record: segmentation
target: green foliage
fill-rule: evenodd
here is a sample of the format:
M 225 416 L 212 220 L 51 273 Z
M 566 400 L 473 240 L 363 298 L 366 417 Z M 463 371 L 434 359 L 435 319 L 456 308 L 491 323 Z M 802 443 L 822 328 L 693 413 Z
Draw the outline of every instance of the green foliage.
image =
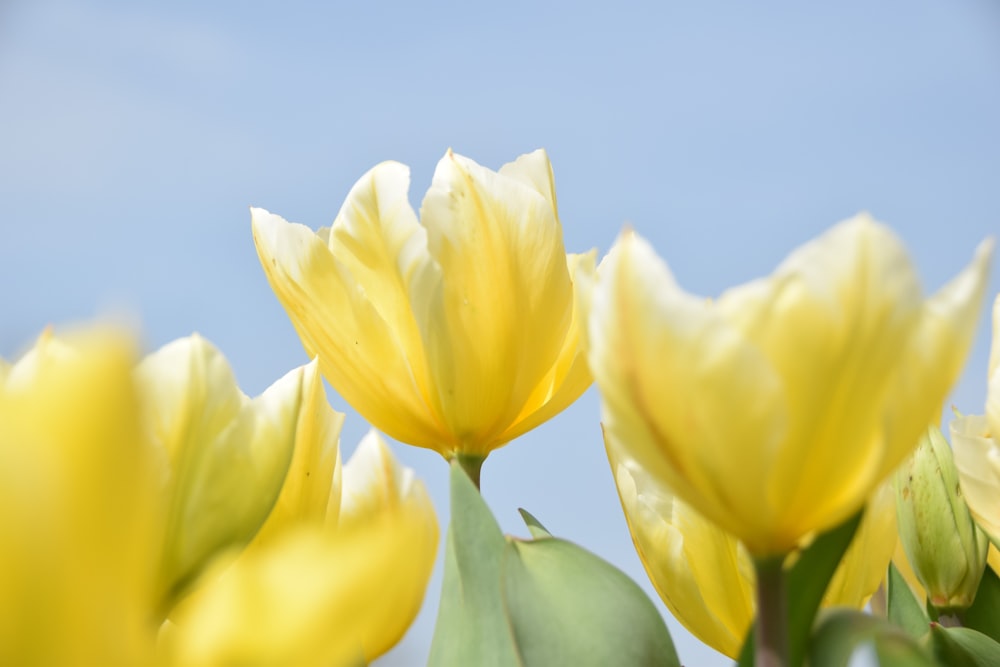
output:
M 665 623 L 650 600 L 632 580 L 602 559 L 569 542 L 553 537 L 529 512 L 521 511 L 534 540 L 505 539 L 481 496 L 461 468 L 453 464 L 451 474 L 451 500 L 452 522 L 449 530 L 441 604 L 429 662 L 434 667 L 478 665 L 540 667 L 565 664 L 574 666 L 637 665 L 680 667 Z
M 921 638 L 927 633 L 930 621 L 922 605 L 917 601 L 905 580 L 896 567 L 890 562 L 888 573 L 888 592 L 887 611 L 889 620 L 915 638 Z
M 940 664 L 950 667 L 994 667 L 1000 664 L 1000 644 L 978 631 L 962 627 L 945 628 L 935 622 L 924 640 Z
M 935 663 L 923 652 L 915 639 L 895 625 L 883 619 L 851 609 L 837 609 L 824 615 L 809 643 L 809 666 L 814 667 L 847 667 L 854 653 L 866 646 L 873 648 L 879 667 L 933 667 Z
M 1000 578 L 991 568 L 987 567 L 980 582 L 974 602 L 963 614 L 963 625 L 987 635 L 995 641 L 1000 642 Z

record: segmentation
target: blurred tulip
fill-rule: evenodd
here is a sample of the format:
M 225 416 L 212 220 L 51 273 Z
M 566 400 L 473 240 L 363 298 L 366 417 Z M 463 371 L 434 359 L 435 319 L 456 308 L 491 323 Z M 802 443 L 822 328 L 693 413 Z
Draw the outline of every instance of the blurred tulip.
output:
M 668 487 L 650 475 L 610 439 L 606 439 L 607 451 L 634 544 L 651 581 L 672 614 L 698 639 L 731 658 L 737 657 L 755 614 L 754 569 L 750 555 L 736 539 L 707 520 L 672 494 Z M 847 606 L 862 608 L 878 587 L 891 558 L 896 541 L 894 496 L 889 485 L 883 485 L 875 493 L 853 540 L 827 589 L 822 606 Z
M 917 579 L 928 596 L 928 602 L 943 613 L 952 613 L 966 609 L 974 601 L 986 563 L 989 541 L 973 520 L 962 496 L 951 449 L 937 427 L 931 426 L 925 433 L 914 453 L 896 473 L 897 507 L 900 542 Z
M 272 509 L 284 481 L 296 441 L 302 403 L 303 368 L 292 371 L 257 398 L 252 400 L 241 392 L 224 357 L 213 346 L 198 335 L 173 341 L 145 358 L 136 369 L 137 383 L 143 394 L 143 423 L 162 463 L 163 491 L 167 506 L 164 547 L 160 565 L 160 595 L 164 614 L 213 556 L 230 547 L 243 547 L 254 537 Z
M 604 263 L 593 294 L 588 323 L 589 363 L 602 395 L 602 413 L 607 435 L 693 508 L 741 540 L 756 559 L 788 553 L 809 536 L 833 528 L 859 510 L 871 493 L 913 450 L 922 429 L 932 420 L 963 363 L 975 325 L 993 246 L 983 243 L 969 267 L 928 300 L 922 296 L 916 274 L 897 237 L 864 214 L 840 224 L 790 255 L 771 276 L 725 292 L 715 303 L 684 293 L 648 244 L 630 231 L 624 232 Z
M 148 664 L 155 626 L 151 612 L 155 558 L 159 550 L 155 485 L 148 449 L 142 447 L 132 372 L 136 348 L 130 337 L 112 330 L 94 330 L 54 340 L 49 332 L 0 380 L 0 665 L 77 665 Z
M 173 662 L 190 666 L 228 664 L 257 665 L 354 665 L 373 660 L 395 645 L 419 611 L 438 547 L 438 529 L 433 507 L 425 489 L 409 469 L 401 468 L 376 432 L 370 432 L 343 470 L 343 494 L 337 526 L 322 526 L 306 521 L 286 524 L 278 537 L 247 552 L 232 565 L 222 564 L 203 579 L 174 615 L 174 625 L 164 639 L 164 650 Z
M 988 390 L 985 416 L 967 415 L 954 420 L 951 425 L 951 431 L 955 462 L 966 502 L 977 523 L 987 534 L 994 544 L 1000 544 L 1000 295 L 994 301 L 993 318 L 993 338 L 988 370 Z
M 574 307 L 572 273 L 593 270 L 593 256 L 565 255 L 551 168 L 546 154 L 540 150 L 524 156 L 494 172 L 449 151 L 439 163 L 421 209 L 421 222 L 408 202 L 409 172 L 401 163 L 385 162 L 372 169 L 354 186 L 331 228 L 315 232 L 260 209 L 252 209 L 253 238 L 269 283 L 289 315 L 309 355 L 319 355 L 322 372 L 334 388 L 376 428 L 403 442 L 436 450 L 449 459 L 456 456 L 481 457 L 549 419 L 571 404 L 592 382 L 578 344 L 581 326 Z

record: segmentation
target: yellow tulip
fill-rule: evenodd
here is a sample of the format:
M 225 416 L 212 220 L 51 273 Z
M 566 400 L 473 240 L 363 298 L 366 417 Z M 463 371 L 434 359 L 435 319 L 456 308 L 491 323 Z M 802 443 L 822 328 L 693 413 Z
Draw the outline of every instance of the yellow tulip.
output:
M 611 440 L 606 438 L 607 451 L 628 525 L 638 554 L 653 585 L 674 617 L 698 639 L 731 658 L 736 658 L 755 615 L 754 566 L 749 554 L 736 538 L 717 527 L 676 497 L 667 486 L 650 475 Z M 822 603 L 824 607 L 839 606 L 863 608 L 880 584 L 896 544 L 894 496 L 889 485 L 882 485 L 872 498 L 856 534 L 828 586 Z M 789 556 L 786 568 L 795 559 Z
M 425 489 L 409 469 L 402 469 L 374 431 L 367 436 L 343 470 L 343 494 L 338 525 L 325 527 L 306 521 L 286 525 L 280 537 L 247 552 L 232 565 L 223 564 L 205 575 L 203 582 L 180 606 L 170 632 L 164 636 L 165 652 L 175 663 L 193 666 L 227 664 L 355 665 L 378 657 L 397 642 L 418 612 L 437 551 L 438 529 L 432 504 Z
M 55 341 L 47 332 L 27 355 L 11 367 L 0 382 L 0 665 L 149 664 L 155 625 L 150 611 L 158 542 L 156 524 L 149 519 L 158 516 L 153 469 L 141 437 L 132 372 L 135 350 L 132 340 L 118 332 L 94 330 Z
M 988 369 L 988 390 L 985 415 L 966 415 L 955 420 L 950 424 L 955 464 L 958 469 L 961 488 L 970 511 L 977 523 L 995 544 L 1000 544 L 1000 295 L 994 301 L 993 318 L 993 337 Z
M 370 170 L 352 189 L 331 228 L 315 232 L 260 209 L 252 209 L 252 228 L 258 255 L 271 286 L 290 317 L 308 353 L 320 357 L 321 370 L 333 387 L 372 425 L 399 441 L 439 451 L 446 459 L 459 455 L 479 458 L 551 418 L 575 400 L 592 381 L 579 348 L 580 324 L 574 306 L 573 272 L 592 270 L 594 257 L 565 254 L 550 163 L 543 150 L 526 155 L 494 172 L 449 151 L 438 165 L 422 205 L 420 222 L 408 201 L 409 171 L 401 164 L 387 161 Z
M 297 435 L 302 401 L 303 368 L 291 372 L 253 401 L 241 392 L 224 357 L 204 339 L 196 335 L 172 342 L 145 358 L 136 369 L 137 383 L 143 395 L 143 422 L 161 462 L 166 509 L 164 545 L 160 565 L 160 592 L 164 614 L 211 558 L 229 547 L 243 547 L 255 536 L 273 507 L 288 470 Z
M 937 413 L 964 360 L 977 317 L 993 245 L 983 243 L 971 265 L 931 298 L 925 300 L 906 252 L 890 230 L 862 215 L 840 224 L 790 255 L 771 276 L 728 291 L 714 303 L 683 292 L 649 245 L 632 232 L 624 233 L 605 262 L 594 290 L 588 328 L 590 366 L 602 395 L 602 416 L 608 436 L 697 511 L 741 540 L 756 559 L 788 553 L 813 534 L 830 529 L 858 511 L 877 485 L 893 471 L 915 446 L 921 431 Z

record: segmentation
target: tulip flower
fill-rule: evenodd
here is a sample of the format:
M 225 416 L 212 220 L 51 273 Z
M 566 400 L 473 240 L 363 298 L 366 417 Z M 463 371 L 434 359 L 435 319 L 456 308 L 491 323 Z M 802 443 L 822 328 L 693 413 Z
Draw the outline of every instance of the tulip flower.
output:
M 633 542 L 650 580 L 670 611 L 686 629 L 701 641 L 731 658 L 737 658 L 756 612 L 754 589 L 754 565 L 746 549 L 732 536 L 711 523 L 674 495 L 668 487 L 650 475 L 611 440 L 606 438 L 607 452 Z M 896 544 L 894 496 L 890 485 L 882 485 L 871 499 L 853 540 L 829 584 L 822 605 L 826 607 L 839 606 L 863 608 L 880 584 Z
M 684 293 L 649 245 L 632 232 L 624 232 L 603 265 L 593 294 L 588 327 L 589 363 L 602 396 L 602 418 L 608 435 L 685 503 L 740 540 L 759 563 L 789 553 L 812 535 L 831 529 L 859 511 L 874 489 L 904 460 L 939 409 L 965 358 L 978 313 L 993 245 L 984 242 L 970 265 L 930 299 L 923 296 L 915 272 L 899 240 L 886 228 L 863 214 L 838 225 L 790 255 L 771 276 L 728 291 L 714 302 Z
M 231 565 L 224 563 L 204 576 L 204 581 L 179 607 L 164 650 L 176 664 L 193 665 L 244 664 L 347 665 L 366 664 L 392 647 L 410 625 L 420 606 L 437 551 L 438 530 L 433 507 L 424 486 L 414 478 L 412 470 L 401 468 L 377 433 L 370 432 L 343 470 L 343 494 L 337 522 L 325 526 L 305 520 L 285 524 L 276 538 L 249 551 Z
M 256 534 L 274 506 L 288 470 L 296 439 L 302 403 L 303 368 L 296 369 L 274 384 L 258 398 L 252 400 L 241 392 L 224 357 L 208 342 L 196 335 L 172 342 L 145 358 L 136 369 L 137 384 L 145 399 L 143 419 L 149 437 L 162 463 L 167 510 L 160 580 L 164 611 L 170 607 L 212 557 L 231 547 L 244 547 Z
M 572 403 L 592 381 L 578 345 L 581 323 L 574 307 L 574 272 L 592 270 L 594 257 L 565 254 L 550 163 L 542 150 L 524 156 L 494 172 L 449 151 L 438 165 L 418 218 L 408 202 L 409 172 L 404 165 L 389 161 L 372 168 L 352 189 L 332 226 L 315 232 L 258 208 L 251 211 L 256 249 L 270 285 L 287 312 L 308 353 L 319 357 L 322 373 L 343 398 L 377 429 L 400 441 L 440 452 L 443 456 L 478 459 L 552 417 Z
M 968 415 L 960 417 L 952 422 L 951 431 L 955 463 L 959 473 L 961 487 L 972 516 L 994 544 L 1000 545 L 1000 295 L 994 301 L 993 316 L 993 337 L 988 369 L 988 390 L 985 415 Z
M 960 491 L 958 476 L 951 449 L 937 428 L 933 426 L 927 430 L 915 452 L 896 474 L 897 502 L 900 541 L 915 575 L 928 597 L 929 603 L 942 613 L 954 613 L 966 609 L 973 603 L 986 565 L 989 541 L 973 520 Z
M 136 347 L 128 337 L 110 330 L 94 330 L 57 341 L 48 333 L 0 379 L 0 665 L 150 664 L 154 629 L 151 612 L 156 558 L 159 548 L 157 527 L 149 518 L 159 516 L 152 463 L 147 448 L 143 448 L 132 372 Z

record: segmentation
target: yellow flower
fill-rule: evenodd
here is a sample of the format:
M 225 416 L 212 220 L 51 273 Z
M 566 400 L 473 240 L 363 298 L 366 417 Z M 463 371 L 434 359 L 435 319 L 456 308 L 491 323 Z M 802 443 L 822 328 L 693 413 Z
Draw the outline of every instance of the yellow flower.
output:
M 399 640 L 418 612 L 437 551 L 438 531 L 434 510 L 426 491 L 410 470 L 401 468 L 376 433 L 370 432 L 343 470 L 343 497 L 336 527 L 303 521 L 287 524 L 276 538 L 249 551 L 230 566 L 223 564 L 207 575 L 174 616 L 175 625 L 165 637 L 165 651 L 175 663 L 193 666 L 227 664 L 353 665 L 379 657 Z
M 951 431 L 955 463 L 959 473 L 960 484 L 970 511 L 978 524 L 988 535 L 994 544 L 1000 544 L 1000 295 L 994 302 L 993 317 L 993 338 L 988 370 L 988 390 L 985 415 L 967 415 L 952 422 Z
M 163 552 L 160 564 L 160 595 L 165 613 L 211 558 L 229 547 L 243 547 L 254 537 L 273 507 L 288 470 L 296 440 L 302 402 L 303 368 L 295 369 L 254 400 L 247 397 L 240 390 L 224 357 L 208 342 L 196 335 L 171 342 L 144 359 L 136 368 L 136 379 L 143 396 L 143 423 L 162 464 L 163 491 L 167 506 Z
M 132 340 L 118 332 L 95 330 L 56 341 L 46 332 L 34 348 L 0 379 L 0 665 L 149 664 L 154 627 L 150 613 L 159 528 L 149 518 L 159 516 L 153 472 L 148 450 L 142 447 L 132 373 L 135 350 Z
M 288 313 L 309 355 L 319 355 L 322 372 L 335 389 L 376 428 L 403 442 L 436 450 L 449 459 L 458 454 L 481 457 L 552 417 L 573 402 L 592 381 L 578 348 L 580 327 L 574 306 L 572 273 L 593 268 L 593 256 L 566 255 L 556 205 L 553 176 L 546 153 L 537 150 L 494 172 L 449 151 L 439 163 L 422 205 L 420 222 L 408 201 L 409 171 L 401 163 L 385 162 L 372 169 L 353 187 L 331 228 L 315 232 L 260 209 L 252 209 L 252 228 L 259 257 L 271 286 Z
M 981 246 L 973 263 L 933 297 L 925 300 L 906 252 L 891 231 L 863 215 L 840 224 L 790 255 L 771 277 L 730 290 L 713 303 L 682 292 L 650 246 L 631 232 L 624 233 L 605 262 L 594 290 L 588 329 L 590 367 L 602 394 L 602 414 L 608 436 L 697 511 L 741 540 L 756 558 L 787 553 L 816 532 L 830 529 L 858 511 L 872 491 L 914 448 L 922 429 L 933 419 L 962 364 L 976 320 L 991 253 L 991 243 Z
M 637 551 L 651 581 L 672 614 L 698 639 L 731 658 L 737 657 L 755 614 L 754 573 L 752 558 L 736 539 L 710 522 L 673 495 L 668 487 L 651 476 L 610 439 L 606 439 L 607 451 L 628 525 Z M 822 603 L 824 607 L 841 606 L 863 607 L 880 584 L 896 543 L 894 497 L 889 485 L 882 485 L 872 498 L 854 539 L 829 584 Z

